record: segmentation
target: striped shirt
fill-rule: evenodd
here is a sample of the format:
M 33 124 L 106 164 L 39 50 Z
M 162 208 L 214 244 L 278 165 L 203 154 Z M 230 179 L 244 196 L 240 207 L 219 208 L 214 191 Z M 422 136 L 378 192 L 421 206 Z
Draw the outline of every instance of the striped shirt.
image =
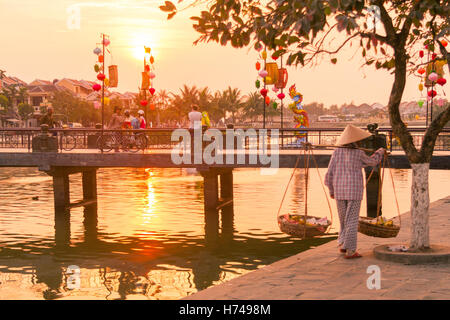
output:
M 384 151 L 383 147 L 379 149 L 371 156 L 367 156 L 364 151 L 356 149 L 346 148 L 337 148 L 333 153 L 329 163 L 328 170 L 325 176 L 325 184 L 328 186 L 331 197 L 332 195 L 337 200 L 362 200 L 363 196 L 363 179 L 362 168 L 369 166 L 374 166 L 378 164 L 383 157 Z

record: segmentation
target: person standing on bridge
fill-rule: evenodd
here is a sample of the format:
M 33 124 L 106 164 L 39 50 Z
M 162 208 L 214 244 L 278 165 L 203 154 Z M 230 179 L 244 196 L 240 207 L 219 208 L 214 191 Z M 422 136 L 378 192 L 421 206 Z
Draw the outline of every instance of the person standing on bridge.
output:
M 192 110 L 193 111 L 189 112 L 188 116 L 190 123 L 190 129 L 197 129 L 201 128 L 202 124 L 202 114 L 203 113 L 199 112 L 199 108 L 198 105 L 194 105 L 196 104 L 192 105 Z
M 117 105 L 115 106 L 114 107 L 114 112 L 112 116 L 108 125 L 108 129 L 111 129 L 116 130 L 121 129 L 124 121 L 124 117 L 121 114 L 121 107 Z M 112 134 L 116 136 L 116 141 L 120 141 L 121 136 L 121 132 L 117 131 Z M 115 152 L 119 152 L 119 143 L 115 143 L 114 150 L 115 148 Z
M 340 230 L 338 240 L 341 253 L 346 253 L 345 258 L 349 259 L 362 257 L 357 251 L 357 234 L 360 208 L 363 195 L 364 183 L 363 179 L 362 168 L 368 166 L 375 166 L 381 161 L 386 151 L 384 148 L 380 148 L 371 156 L 366 155 L 365 152 L 359 149 L 359 142 L 371 136 L 371 134 L 363 130 L 352 125 L 348 125 L 339 138 L 337 144 L 338 148 L 333 153 L 329 163 L 328 170 L 325 176 L 325 183 L 329 189 L 330 197 L 336 200 L 340 223 Z

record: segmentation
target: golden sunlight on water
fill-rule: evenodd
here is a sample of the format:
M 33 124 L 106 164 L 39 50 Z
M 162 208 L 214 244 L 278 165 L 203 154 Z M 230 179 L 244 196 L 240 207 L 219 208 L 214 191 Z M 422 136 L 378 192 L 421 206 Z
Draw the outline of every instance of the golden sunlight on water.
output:
M 208 287 L 215 285 L 331 240 L 336 236 L 301 241 L 281 233 L 278 228 L 276 214 L 286 185 L 292 172 L 288 169 L 281 169 L 274 175 L 261 175 L 259 169 L 240 169 L 234 171 L 234 214 L 227 208 L 220 216 L 205 216 L 203 209 L 203 182 L 202 177 L 187 170 L 173 169 L 102 169 L 98 171 L 98 205 L 72 209 L 65 218 L 54 219 L 52 181 L 50 177 L 32 168 L 1 168 L 0 173 L 0 273 L 0 299 L 178 299 Z M 320 216 L 329 216 L 328 205 L 316 170 L 311 170 L 308 191 L 308 213 Z M 304 213 L 304 173 L 298 169 L 290 186 L 282 211 Z M 401 212 L 409 211 L 411 175 L 410 170 L 392 170 Z M 432 201 L 448 196 L 450 171 L 431 170 L 430 175 L 430 197 Z M 397 216 L 392 185 L 387 174 L 383 190 L 383 214 L 387 217 Z M 71 202 L 82 198 L 80 174 L 71 177 Z M 70 288 L 71 266 L 79 267 L 80 286 L 74 289 Z M 331 201 L 334 218 L 333 233 L 339 229 L 335 203 Z M 362 205 L 361 215 L 365 215 L 365 198 Z M 322 180 L 326 169 L 320 169 Z

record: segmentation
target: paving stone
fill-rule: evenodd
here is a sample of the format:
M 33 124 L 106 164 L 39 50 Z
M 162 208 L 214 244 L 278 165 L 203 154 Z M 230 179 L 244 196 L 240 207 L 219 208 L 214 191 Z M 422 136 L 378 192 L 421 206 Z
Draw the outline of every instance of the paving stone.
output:
M 364 257 L 360 259 L 346 260 L 337 251 L 337 241 L 333 241 L 318 247 L 282 260 L 219 285 L 193 294 L 185 299 L 242 299 L 246 300 L 263 299 L 372 299 L 450 299 L 450 268 L 448 264 L 411 265 L 378 260 L 374 256 L 372 251 L 375 246 L 396 242 L 408 244 L 410 233 L 410 214 L 405 212 L 402 216 L 402 229 L 395 240 L 375 238 L 358 234 L 358 250 Z M 449 222 L 448 212 L 450 212 L 450 196 L 430 204 L 430 230 L 432 243 L 450 245 L 450 241 L 448 225 L 441 222 Z M 381 276 L 381 290 L 368 290 L 367 285 L 367 280 L 372 274 L 367 272 L 367 268 L 372 265 L 380 266 Z

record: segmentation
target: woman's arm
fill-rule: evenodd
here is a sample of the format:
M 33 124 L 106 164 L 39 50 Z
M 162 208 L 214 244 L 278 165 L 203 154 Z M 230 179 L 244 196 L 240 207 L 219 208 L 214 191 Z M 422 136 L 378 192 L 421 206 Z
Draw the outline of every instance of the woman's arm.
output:
M 335 154 L 333 153 L 330 160 L 327 172 L 325 176 L 325 184 L 329 189 L 329 191 L 331 198 L 334 198 L 333 178 L 334 175 L 335 165 L 336 160 L 335 159 Z
M 373 155 L 369 156 L 366 155 L 364 151 L 360 151 L 361 159 L 363 166 L 363 167 L 370 166 L 375 166 L 380 162 L 383 157 L 383 156 L 385 153 L 385 149 L 383 148 L 379 148 Z

